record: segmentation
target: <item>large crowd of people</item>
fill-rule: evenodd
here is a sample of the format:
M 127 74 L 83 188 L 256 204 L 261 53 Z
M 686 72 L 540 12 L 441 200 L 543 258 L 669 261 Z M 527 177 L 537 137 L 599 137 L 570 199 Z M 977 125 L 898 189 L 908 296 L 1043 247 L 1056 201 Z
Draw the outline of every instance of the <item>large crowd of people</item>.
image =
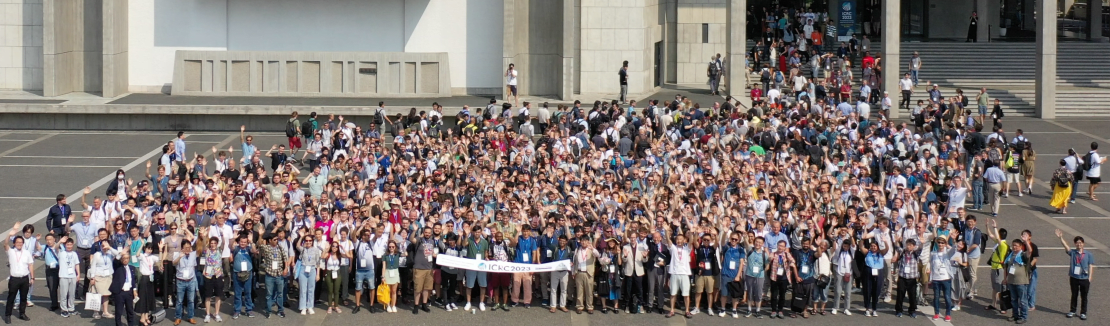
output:
M 1036 152 L 1021 130 L 1008 138 L 999 121 L 973 115 L 967 97 L 935 97 L 916 103 L 910 123 L 889 120 L 890 98 L 857 92 L 812 91 L 822 83 L 858 80 L 840 75 L 817 83 L 802 76 L 800 56 L 776 40 L 771 60 L 791 63 L 792 69 L 768 69 L 761 87 L 753 87 L 751 107 L 729 97 L 717 103 L 695 103 L 681 96 L 665 101 L 596 102 L 567 105 L 492 103 L 446 117 L 442 108 L 389 116 L 383 103 L 366 111 L 371 123 L 359 125 L 342 117 L 292 114 L 285 128 L 288 144 L 256 144 L 244 126 L 240 150 L 212 150 L 204 156 L 188 150 L 183 132 L 164 146 L 162 156 L 139 177 L 120 170 L 103 195 L 86 188 L 76 211 L 62 195 L 50 210 L 41 238 L 33 225 L 16 225 L 7 238 L 10 278 L 6 321 L 18 306 L 18 319 L 30 320 L 25 311 L 36 274 L 46 276 L 52 310 L 64 317 L 80 315 L 74 300 L 93 301 L 91 318 L 115 318 L 118 324 L 149 325 L 162 310 L 175 325 L 247 317 L 286 317 L 285 309 L 304 315 L 326 308 L 326 313 L 428 313 L 435 309 L 479 312 L 541 306 L 553 313 L 653 313 L 690 318 L 699 314 L 738 318 L 811 318 L 831 314 L 879 316 L 879 302 L 893 303 L 895 315 L 949 320 L 974 299 L 1022 324 L 1036 306 L 1038 246 L 1031 232 L 999 228 L 1000 197 L 1029 192 Z M 1085 319 L 1093 261 L 1081 238 L 1057 234 L 1070 256 L 1071 311 L 1067 316 Z M 1068 156 L 1052 179 L 1061 212 L 1074 198 L 1080 175 L 1097 185 L 1102 159 L 1094 143 L 1089 154 Z M 530 273 L 497 273 L 438 264 L 441 256 L 525 265 L 569 261 L 569 269 Z M 869 71 L 862 87 L 881 77 Z M 975 272 L 980 264 L 990 264 L 990 274 Z M 836 60 L 848 64 L 854 57 L 847 52 Z M 868 102 L 884 104 L 873 115 Z M 933 311 L 917 311 L 929 302 Z

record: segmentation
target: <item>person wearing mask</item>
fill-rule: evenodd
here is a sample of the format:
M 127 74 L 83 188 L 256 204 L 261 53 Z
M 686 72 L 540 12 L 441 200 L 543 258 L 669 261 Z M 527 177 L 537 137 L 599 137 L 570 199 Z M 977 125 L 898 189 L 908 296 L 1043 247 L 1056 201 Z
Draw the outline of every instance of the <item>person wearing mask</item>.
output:
M 7 302 L 14 303 L 17 298 L 19 299 L 19 313 L 18 318 L 25 321 L 30 321 L 30 319 L 26 314 L 26 308 L 29 301 L 28 289 L 33 286 L 34 280 L 34 263 L 32 251 L 24 248 L 25 240 L 23 236 L 17 235 L 21 224 L 17 222 L 10 231 L 7 238 L 4 240 L 4 244 L 7 249 L 7 254 L 9 271 Z M 5 304 L 5 312 L 3 319 L 6 324 L 10 324 L 13 311 L 14 304 Z
M 1073 242 L 1075 249 L 1071 248 L 1064 238 L 1064 234 L 1060 229 L 1056 229 L 1055 233 L 1059 239 L 1069 256 L 1069 270 L 1068 270 L 1070 290 L 1071 290 L 1069 311 L 1066 315 L 1067 318 L 1074 318 L 1076 314 L 1078 299 L 1082 300 L 1078 317 L 1082 320 L 1087 320 L 1088 295 L 1091 281 L 1094 269 L 1093 255 L 1089 253 L 1085 250 L 1085 241 L 1083 237 L 1079 236 L 1074 237 Z
M 286 281 L 285 277 L 287 276 L 289 271 L 288 256 L 280 247 L 277 236 L 271 232 L 263 236 L 263 244 L 258 246 L 258 253 L 260 257 L 266 290 L 266 305 L 263 311 L 267 318 L 274 314 L 285 319 L 284 308 Z
M 701 236 L 700 242 L 695 254 L 695 270 L 697 274 L 695 278 L 695 284 L 694 307 L 691 313 L 696 315 L 700 312 L 701 300 L 702 294 L 708 292 L 706 296 L 708 301 L 706 305 L 708 315 L 715 315 L 712 309 L 716 287 L 715 283 L 720 274 L 720 264 L 717 254 L 716 243 L 708 233 Z
M 933 301 L 934 313 L 933 320 L 939 320 L 941 308 L 940 303 L 942 299 L 945 304 L 944 310 L 945 314 L 943 318 L 947 322 L 951 322 L 951 313 L 953 306 L 951 302 L 951 295 L 953 274 L 952 261 L 956 254 L 954 250 L 948 244 L 947 238 L 941 236 L 936 238 L 934 244 L 935 248 L 933 252 L 930 256 L 930 268 L 927 272 L 935 294 Z
M 1011 294 L 1013 309 L 1013 313 L 1012 317 L 1016 324 L 1023 324 L 1027 321 L 1028 315 L 1028 295 L 1032 266 L 1032 260 L 1031 253 L 1027 250 L 1025 241 L 1021 239 L 1015 239 L 1011 245 L 1011 249 L 1004 260 L 1003 285 L 1007 287 Z

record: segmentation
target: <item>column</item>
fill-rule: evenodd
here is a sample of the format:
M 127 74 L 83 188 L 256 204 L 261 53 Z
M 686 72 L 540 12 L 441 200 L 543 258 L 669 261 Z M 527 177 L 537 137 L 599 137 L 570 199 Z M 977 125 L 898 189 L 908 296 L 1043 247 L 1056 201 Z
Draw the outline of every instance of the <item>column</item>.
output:
M 102 57 L 102 97 L 111 98 L 127 93 L 129 84 L 128 71 L 128 0 L 103 0 L 102 6 L 103 24 L 102 42 L 103 46 Z
M 500 81 L 498 84 L 500 88 L 501 98 L 508 99 L 510 94 L 506 86 L 506 80 L 504 75 L 507 70 L 510 63 L 512 63 L 517 53 L 516 42 L 516 15 L 516 0 L 508 0 L 504 1 L 503 12 L 503 67 L 498 73 Z M 520 93 L 518 87 L 518 95 Z
M 892 99 L 900 99 L 901 95 L 898 85 L 899 81 L 902 77 L 902 73 L 900 70 L 900 27 L 901 1 L 887 1 L 882 4 L 882 49 L 883 77 L 882 90 L 889 92 Z M 898 118 L 900 113 L 900 109 L 896 107 L 891 109 L 888 118 L 893 119 Z
M 725 69 L 726 73 L 728 89 L 728 94 L 737 98 L 742 98 L 747 85 L 747 78 L 748 74 L 747 69 L 744 64 L 745 58 L 747 38 L 746 31 L 746 14 L 747 0 L 728 0 L 726 12 L 726 20 L 727 28 Z
M 1102 12 L 1103 6 L 1101 1 L 1088 1 L 1088 29 L 1087 33 L 1089 41 L 1094 41 L 1101 42 L 1103 37 L 1102 32 Z
M 990 42 L 991 32 L 991 26 L 999 24 L 992 19 L 997 19 L 997 14 L 990 11 L 989 4 L 991 0 L 977 0 L 975 3 L 975 9 L 978 17 L 977 34 L 977 40 L 980 42 Z
M 1043 119 L 1054 119 L 1056 115 L 1056 98 L 1057 32 L 1055 19 L 1037 21 L 1037 29 L 1036 86 L 1036 115 Z M 1037 1 L 1037 12 L 1045 13 L 1050 12 L 1056 12 L 1057 1 Z

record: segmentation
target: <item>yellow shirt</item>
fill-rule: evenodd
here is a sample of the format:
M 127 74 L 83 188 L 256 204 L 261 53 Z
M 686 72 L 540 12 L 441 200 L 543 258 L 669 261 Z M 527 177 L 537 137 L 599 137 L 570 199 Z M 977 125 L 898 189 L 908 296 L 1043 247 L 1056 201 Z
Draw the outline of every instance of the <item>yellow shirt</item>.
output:
M 992 270 L 1002 269 L 1004 260 L 1009 251 L 1009 247 L 1006 241 L 1002 240 L 995 249 L 991 257 L 990 264 Z

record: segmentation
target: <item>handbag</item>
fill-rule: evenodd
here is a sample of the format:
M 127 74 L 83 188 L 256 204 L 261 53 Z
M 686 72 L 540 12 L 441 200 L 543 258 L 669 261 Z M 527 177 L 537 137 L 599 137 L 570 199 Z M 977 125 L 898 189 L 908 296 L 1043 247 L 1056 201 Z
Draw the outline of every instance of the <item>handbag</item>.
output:
M 102 307 L 102 301 L 103 297 L 94 290 L 87 292 L 85 299 L 85 303 L 84 310 L 95 311 L 99 311 Z
M 378 301 L 384 305 L 388 305 L 391 301 L 390 290 L 389 286 L 384 283 L 384 281 L 378 285 L 376 292 L 377 297 Z
M 294 273 L 294 277 L 299 277 L 304 271 L 304 267 L 303 263 L 299 260 L 298 260 L 295 265 Z
M 729 293 L 729 297 L 733 299 L 738 299 L 742 298 L 744 294 L 743 291 L 743 283 L 739 281 L 731 281 L 727 283 L 727 289 Z
M 801 286 L 795 286 L 793 293 L 794 295 L 791 301 L 791 310 L 796 313 L 800 313 L 804 312 L 808 305 L 809 297 L 810 294 L 803 291 Z
M 1000 311 L 1004 311 L 1009 310 L 1013 308 L 1012 303 L 1012 296 L 1011 291 L 1007 290 L 1000 293 L 1000 300 L 999 307 Z
M 610 284 L 608 280 L 603 280 L 598 282 L 598 288 L 597 293 L 601 296 L 608 297 L 611 292 L 610 289 Z

